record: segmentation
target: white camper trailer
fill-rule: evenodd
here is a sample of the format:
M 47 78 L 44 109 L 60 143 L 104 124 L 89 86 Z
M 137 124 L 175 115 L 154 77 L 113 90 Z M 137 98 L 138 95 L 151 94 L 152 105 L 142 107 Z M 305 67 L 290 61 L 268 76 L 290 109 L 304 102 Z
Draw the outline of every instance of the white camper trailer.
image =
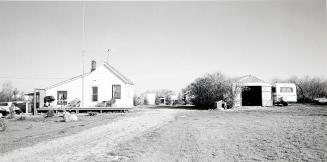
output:
M 293 83 L 275 83 L 273 87 L 273 100 L 275 104 L 283 104 L 285 106 L 289 104 L 287 103 L 297 102 L 297 98 L 296 85 Z

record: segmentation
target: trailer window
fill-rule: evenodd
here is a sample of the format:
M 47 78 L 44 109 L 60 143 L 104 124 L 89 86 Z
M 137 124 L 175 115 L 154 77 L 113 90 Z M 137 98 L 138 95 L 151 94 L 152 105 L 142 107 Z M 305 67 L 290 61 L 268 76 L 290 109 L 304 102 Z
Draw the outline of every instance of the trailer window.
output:
M 293 92 L 293 88 L 291 87 L 280 87 L 280 92 L 283 93 L 292 93 Z

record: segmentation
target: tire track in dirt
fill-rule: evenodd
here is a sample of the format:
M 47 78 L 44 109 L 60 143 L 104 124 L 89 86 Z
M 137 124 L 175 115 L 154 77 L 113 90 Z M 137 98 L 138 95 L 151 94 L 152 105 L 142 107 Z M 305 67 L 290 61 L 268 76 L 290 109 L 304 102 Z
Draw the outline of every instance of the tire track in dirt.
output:
M 113 160 L 119 158 L 110 154 L 113 148 L 119 143 L 123 142 L 140 135 L 145 131 L 150 129 L 157 128 L 175 119 L 175 114 L 186 110 L 159 109 L 161 110 L 147 110 L 139 116 L 127 118 L 108 124 L 96 127 L 86 130 L 74 135 L 56 139 L 51 141 L 42 142 L 30 147 L 23 148 L 1 155 L 0 161 L 90 161 L 88 160 L 104 161 Z

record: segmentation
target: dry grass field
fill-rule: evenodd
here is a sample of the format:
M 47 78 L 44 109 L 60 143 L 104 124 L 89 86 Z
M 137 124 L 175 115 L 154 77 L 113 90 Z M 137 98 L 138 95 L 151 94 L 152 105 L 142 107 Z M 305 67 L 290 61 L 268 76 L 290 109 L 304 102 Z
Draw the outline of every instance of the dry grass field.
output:
M 119 114 L 104 114 L 92 117 L 86 116 L 80 116 L 80 121 L 69 123 L 60 122 L 60 118 L 18 121 L 8 121 L 9 129 L 5 132 L 1 132 L 0 141 L 0 160 L 43 161 L 327 161 L 327 106 L 294 105 L 285 107 L 244 107 L 239 109 L 222 111 L 210 110 L 191 110 L 174 107 L 166 107 L 146 108 L 135 113 Z
M 6 120 L 8 127 L 6 131 L 0 133 L 0 154 L 11 151 L 18 148 L 30 146 L 43 141 L 49 141 L 53 139 L 71 135 L 90 128 L 101 125 L 106 124 L 130 114 L 114 113 L 109 113 L 107 114 L 100 114 L 96 116 L 86 116 L 86 114 L 82 114 L 78 116 L 79 120 L 76 122 L 72 122 L 68 123 L 62 122 L 63 118 L 61 117 L 45 118 L 41 116 L 33 117 L 29 117 L 24 120 L 16 120 L 14 119 L 10 120 Z
M 112 153 L 125 158 L 121 161 L 327 161 L 327 131 L 326 127 L 327 119 L 327 107 L 317 106 L 294 105 L 286 107 L 258 108 L 244 108 L 232 111 L 190 111 L 178 115 L 173 122 L 155 130 L 149 131 L 138 137 L 124 143 L 118 145 Z

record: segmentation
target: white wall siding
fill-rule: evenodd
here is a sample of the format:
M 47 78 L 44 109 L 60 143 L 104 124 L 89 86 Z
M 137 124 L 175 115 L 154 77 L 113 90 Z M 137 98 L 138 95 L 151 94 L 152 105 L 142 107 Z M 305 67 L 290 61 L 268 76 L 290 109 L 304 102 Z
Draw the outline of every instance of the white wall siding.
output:
M 271 106 L 273 105 L 272 96 L 272 87 L 270 86 L 262 86 L 262 106 Z
M 68 102 L 74 100 L 76 98 L 80 99 L 81 101 L 82 95 L 82 88 L 81 90 L 82 85 L 82 81 L 79 79 L 77 79 L 62 85 L 46 90 L 46 96 L 51 96 L 55 97 L 56 100 L 52 103 L 50 104 L 55 107 L 60 107 L 60 105 L 57 105 L 57 91 L 67 91 L 67 100 Z
M 114 105 L 118 107 L 133 107 L 133 85 L 126 84 L 115 75 L 109 71 L 103 66 L 101 66 L 90 74 L 84 77 L 84 107 L 93 107 L 98 103 L 102 101 L 109 101 L 112 97 L 112 85 L 121 85 L 121 99 L 116 99 L 116 103 Z M 59 107 L 61 106 L 57 105 L 57 91 L 67 91 L 67 101 L 69 102 L 77 98 L 82 100 L 82 78 L 78 78 L 78 79 L 71 81 L 55 87 L 51 88 L 46 91 L 46 96 L 55 96 L 56 100 L 54 104 L 51 105 Z M 92 87 L 94 86 L 98 87 L 98 101 L 93 103 L 92 99 Z
M 242 87 L 241 86 L 237 84 L 233 84 L 233 89 L 235 94 L 234 105 L 235 107 L 239 107 L 242 106 L 242 102 L 241 102 L 242 100 L 241 95 L 242 91 Z

